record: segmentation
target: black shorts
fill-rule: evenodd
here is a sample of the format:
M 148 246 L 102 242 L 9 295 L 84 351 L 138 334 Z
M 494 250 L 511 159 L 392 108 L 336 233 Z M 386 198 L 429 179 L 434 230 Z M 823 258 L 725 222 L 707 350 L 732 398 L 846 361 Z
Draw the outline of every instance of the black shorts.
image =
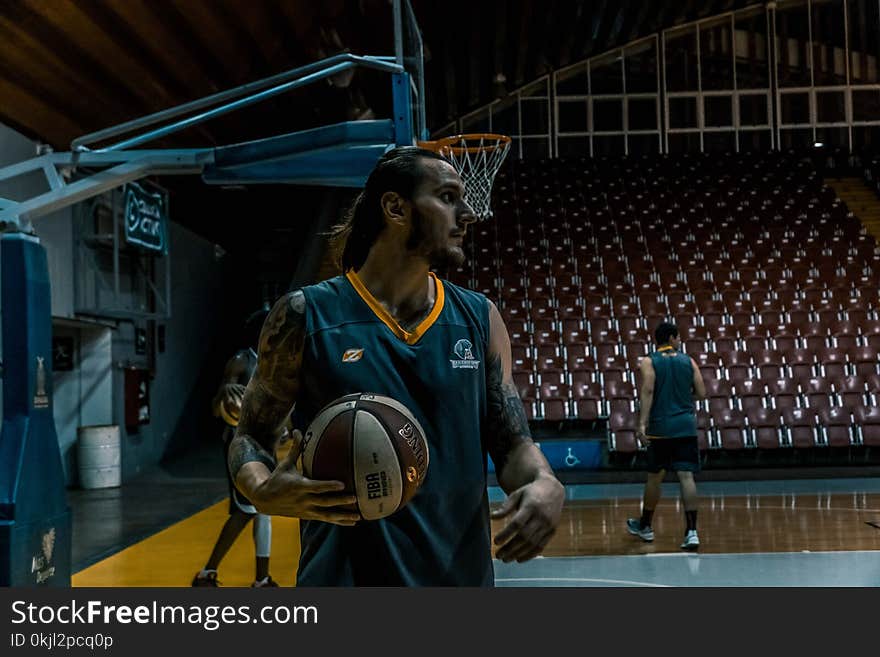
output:
M 691 437 L 669 438 L 656 438 L 649 440 L 647 451 L 647 472 L 656 473 L 662 470 L 700 472 L 700 458 L 698 441 L 696 435 Z

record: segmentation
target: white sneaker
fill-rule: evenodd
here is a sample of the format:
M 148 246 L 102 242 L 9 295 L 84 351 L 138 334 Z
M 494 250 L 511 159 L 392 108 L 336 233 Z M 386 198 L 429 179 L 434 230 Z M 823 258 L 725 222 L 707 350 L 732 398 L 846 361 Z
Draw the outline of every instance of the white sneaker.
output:
M 627 531 L 631 534 L 639 537 L 646 542 L 652 542 L 654 539 L 654 533 L 651 526 L 649 526 L 642 528 L 640 520 L 635 518 L 629 518 L 627 521 Z
M 680 547 L 685 550 L 689 550 L 693 551 L 698 549 L 700 544 L 699 538 L 696 530 L 688 530 L 682 543 Z

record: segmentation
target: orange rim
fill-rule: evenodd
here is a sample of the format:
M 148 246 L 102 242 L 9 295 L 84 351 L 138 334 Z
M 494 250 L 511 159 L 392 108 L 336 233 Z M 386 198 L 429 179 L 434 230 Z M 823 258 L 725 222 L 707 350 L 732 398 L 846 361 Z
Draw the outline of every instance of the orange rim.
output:
M 483 151 L 489 151 L 504 147 L 511 143 L 511 137 L 504 135 L 492 133 L 470 133 L 451 136 L 437 140 L 422 141 L 417 143 L 420 147 L 440 153 L 446 150 L 457 155 L 465 153 L 477 153 Z M 461 146 L 462 141 L 466 143 L 474 141 L 479 142 L 481 139 L 484 143 L 472 146 Z

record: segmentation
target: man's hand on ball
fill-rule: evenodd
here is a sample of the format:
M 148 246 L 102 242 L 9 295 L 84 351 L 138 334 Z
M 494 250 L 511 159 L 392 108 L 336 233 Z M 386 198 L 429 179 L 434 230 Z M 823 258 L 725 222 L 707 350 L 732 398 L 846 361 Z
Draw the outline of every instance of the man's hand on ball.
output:
M 290 450 L 271 473 L 253 492 L 251 500 L 261 513 L 327 522 L 340 525 L 351 526 L 361 520 L 361 515 L 350 508 L 357 502 L 356 495 L 344 492 L 345 484 L 340 481 L 309 479 L 297 471 L 296 463 L 302 451 L 302 434 L 296 429 L 291 436 Z

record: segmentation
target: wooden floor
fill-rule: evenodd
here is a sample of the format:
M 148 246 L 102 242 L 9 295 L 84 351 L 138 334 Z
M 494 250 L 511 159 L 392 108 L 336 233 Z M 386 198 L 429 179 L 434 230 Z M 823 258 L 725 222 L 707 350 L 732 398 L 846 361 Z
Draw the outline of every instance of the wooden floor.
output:
M 829 494 L 762 496 L 714 496 L 701 498 L 698 522 L 702 553 L 746 553 L 857 550 L 880 550 L 880 529 L 866 523 L 875 522 L 880 526 L 880 494 Z M 640 554 L 678 551 L 685 527 L 683 513 L 677 499 L 661 500 L 654 517 L 655 542 L 646 543 L 624 531 L 626 518 L 639 516 L 640 504 L 634 499 L 578 500 L 566 503 L 559 530 L 544 553 L 545 556 L 584 556 Z
M 880 493 L 872 492 L 747 495 L 702 495 L 700 499 L 699 526 L 702 554 L 799 553 L 846 551 L 880 551 Z M 194 573 L 202 567 L 226 518 L 227 504 L 224 500 L 74 575 L 73 586 L 189 586 Z M 631 495 L 601 499 L 573 499 L 566 503 L 558 532 L 544 553 L 546 557 L 632 555 L 658 553 L 678 553 L 684 529 L 683 515 L 676 496 L 666 496 L 659 505 L 654 518 L 655 541 L 649 545 L 625 532 L 625 518 L 639 515 L 639 499 Z M 290 519 L 274 517 L 271 574 L 283 586 L 293 586 L 299 551 L 298 522 Z M 248 586 L 254 579 L 253 543 L 249 528 L 244 531 L 219 568 L 219 579 L 224 586 Z M 494 522 L 493 533 L 502 525 Z

